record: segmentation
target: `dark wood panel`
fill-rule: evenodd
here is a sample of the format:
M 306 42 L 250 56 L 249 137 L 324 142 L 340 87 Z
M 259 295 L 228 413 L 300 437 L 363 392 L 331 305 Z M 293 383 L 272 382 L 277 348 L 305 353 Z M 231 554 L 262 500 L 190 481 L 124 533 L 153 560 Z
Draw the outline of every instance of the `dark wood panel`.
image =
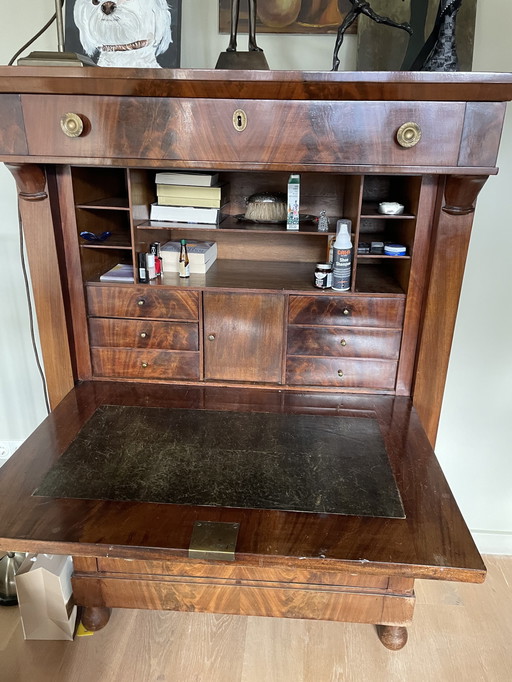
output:
M 396 362 L 380 360 L 355 360 L 351 358 L 340 358 L 289 356 L 286 362 L 286 383 L 291 385 L 320 386 L 335 386 L 341 388 L 364 388 L 390 390 L 394 389 L 397 366 Z
M 335 591 L 304 585 L 302 589 L 288 585 L 266 583 L 259 581 L 249 584 L 224 584 L 220 581 L 209 583 L 182 580 L 167 581 L 160 579 L 144 580 L 101 577 L 94 578 L 75 574 L 73 581 L 74 596 L 78 603 L 90 606 L 102 606 L 132 608 L 146 608 L 192 612 L 207 612 L 274 617 L 302 618 L 316 620 L 328 620 L 341 622 L 354 621 L 374 624 L 409 625 L 413 614 L 415 598 L 411 595 L 403 595 L 357 592 L 347 592 L 340 588 Z
M 403 320 L 404 302 L 402 298 L 370 297 L 359 297 L 342 295 L 336 296 L 290 296 L 288 322 L 292 324 L 313 325 L 348 326 L 371 326 L 400 328 Z
M 130 320 L 91 318 L 89 324 L 91 346 L 121 347 L 128 348 L 148 348 L 174 350 L 199 350 L 198 327 L 197 323 L 175 323 L 135 320 Z
M 0 118 L 1 122 L 0 131 L 0 153 L 6 155 L 14 154 L 19 155 L 24 155 L 28 153 L 28 149 L 25 134 L 20 96 L 13 94 L 2 94 L 0 97 Z
M 291 147 L 297 164 L 368 164 L 457 166 L 464 109 L 463 103 L 351 102 L 285 102 L 244 100 L 194 99 L 125 98 L 80 96 L 76 97 L 23 95 L 22 100 L 30 155 L 48 155 L 158 159 L 210 162 L 240 162 L 270 165 L 289 162 Z M 418 144 L 406 150 L 396 142 L 397 129 L 410 120 L 421 126 L 422 136 Z M 69 138 L 61 131 L 60 120 L 62 115 L 70 111 L 79 114 L 85 124 L 84 134 L 76 138 Z M 233 126 L 233 113 L 240 107 L 247 115 L 247 127 L 242 133 Z M 439 118 L 450 121 L 450 126 L 439 126 Z M 152 135 L 147 136 L 147 121 L 151 121 Z
M 280 383 L 282 371 L 284 313 L 284 296 L 279 294 L 223 293 L 208 292 L 204 292 L 204 369 L 205 379 L 213 379 Z
M 0 521 L 0 547 L 74 555 L 149 560 L 162 560 L 187 555 L 193 525 L 196 520 L 236 522 L 241 523 L 236 550 L 236 563 L 241 565 L 294 567 L 298 561 L 300 570 L 324 570 L 326 563 L 341 570 L 394 576 L 423 577 L 480 582 L 484 578 L 485 568 L 409 399 L 389 396 L 358 396 L 338 393 L 284 394 L 280 391 L 233 388 L 198 388 L 118 382 L 86 382 L 72 391 L 0 470 L 0 498 L 2 502 Z M 258 411 L 289 412 L 309 414 L 335 414 L 378 418 L 390 462 L 403 502 L 406 518 L 396 520 L 293 512 L 278 512 L 123 502 L 39 498 L 31 495 L 49 469 L 58 459 L 100 404 L 118 404 Z
M 488 165 L 492 166 L 496 164 L 506 106 L 505 103 L 490 102 L 486 103 L 476 102 L 467 102 L 459 159 L 459 165 L 464 166 Z M 479 144 L 474 144 L 477 139 Z
M 341 357 L 376 358 L 397 360 L 400 348 L 401 331 L 396 330 L 362 329 L 346 327 L 311 327 L 289 326 L 287 337 L 287 354 L 294 355 L 337 356 Z
M 96 377 L 122 378 L 136 378 L 142 381 L 150 379 L 182 379 L 195 380 L 199 379 L 199 354 L 195 352 L 185 352 L 148 349 L 144 350 L 135 350 L 96 348 L 91 351 L 93 372 Z
M 89 315 L 102 317 L 143 318 L 161 318 L 178 320 L 197 321 L 199 312 L 199 292 L 185 291 L 176 291 L 168 289 L 139 286 L 98 286 L 92 285 L 87 287 L 87 302 Z
M 442 73 L 414 72 L 343 72 L 259 71 L 255 77 L 247 78 L 247 72 L 204 69 L 151 70 L 149 78 L 147 69 L 132 69 L 114 68 L 95 70 L 93 74 L 88 70 L 53 67 L 18 67 L 0 67 L 0 92 L 75 94 L 165 97 L 198 97 L 264 99 L 283 99 L 356 100 L 365 101 L 378 100 L 489 101 L 508 101 L 512 99 L 512 76 L 508 73 Z

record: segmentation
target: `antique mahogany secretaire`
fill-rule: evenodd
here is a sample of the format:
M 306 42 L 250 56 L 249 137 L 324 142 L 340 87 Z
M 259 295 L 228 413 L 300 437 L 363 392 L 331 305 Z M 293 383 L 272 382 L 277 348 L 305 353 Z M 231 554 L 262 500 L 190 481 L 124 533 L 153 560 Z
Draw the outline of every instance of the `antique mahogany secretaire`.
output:
M 0 157 L 16 179 L 52 413 L 0 471 L 0 545 L 3 549 L 68 554 L 74 557 L 73 590 L 87 626 L 95 630 L 106 624 L 111 607 L 169 609 L 375 623 L 382 643 L 395 650 L 405 644 L 413 613 L 415 578 L 482 582 L 486 570 L 438 465 L 433 451 L 476 196 L 495 168 L 506 103 L 512 96 L 512 78 L 506 74 L 319 73 L 156 70 L 0 68 Z M 150 206 L 156 201 L 155 176 L 158 170 L 215 171 L 230 191 L 220 224 L 199 226 L 150 220 Z M 152 243 L 184 239 L 216 241 L 219 256 L 208 272 L 182 280 L 174 272 L 144 285 L 137 280 L 137 255 Z M 245 221 L 246 198 L 255 192 L 284 191 L 290 173 L 301 174 L 301 229 L 288 232 L 282 224 Z M 350 291 L 318 290 L 313 285 L 314 264 L 325 261 L 328 242 L 338 217 L 351 219 L 354 256 Z M 357 252 L 361 242 L 394 242 L 406 246 L 406 255 Z M 104 282 L 100 276 L 120 262 L 135 267 L 135 282 Z M 401 202 L 404 213 L 390 216 L 377 211 L 381 201 Z M 313 218 L 323 209 L 331 219 L 330 233 L 319 232 Z M 83 232 L 112 233 L 103 243 L 80 238 Z

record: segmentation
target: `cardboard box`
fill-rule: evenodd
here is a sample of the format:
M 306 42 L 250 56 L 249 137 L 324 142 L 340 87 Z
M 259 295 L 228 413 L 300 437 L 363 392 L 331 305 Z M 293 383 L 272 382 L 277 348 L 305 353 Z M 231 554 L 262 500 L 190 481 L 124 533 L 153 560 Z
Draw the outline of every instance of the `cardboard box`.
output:
M 15 579 L 24 636 L 25 640 L 72 640 L 74 633 L 77 614 L 77 607 L 73 601 L 71 578 L 73 571 L 72 557 L 57 555 L 40 554 L 28 556 L 19 568 Z

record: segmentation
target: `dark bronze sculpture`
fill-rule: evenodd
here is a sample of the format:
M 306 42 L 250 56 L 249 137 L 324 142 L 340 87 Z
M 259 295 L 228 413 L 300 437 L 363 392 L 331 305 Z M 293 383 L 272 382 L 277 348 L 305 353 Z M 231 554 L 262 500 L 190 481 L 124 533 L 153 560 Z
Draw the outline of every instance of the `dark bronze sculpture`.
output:
M 262 52 L 262 49 L 257 46 L 256 41 L 256 0 L 248 0 L 249 10 L 248 22 L 249 26 L 248 47 L 249 51 Z M 231 26 L 230 41 L 226 52 L 236 52 L 237 46 L 237 36 L 240 5 L 240 0 L 231 0 Z
M 438 71 L 457 71 L 459 67 L 456 45 L 456 20 L 457 14 L 462 4 L 462 0 L 440 0 L 437 14 L 433 30 L 409 70 Z
M 402 29 L 411 34 L 412 30 L 408 23 L 398 23 L 387 17 L 379 15 L 374 11 L 366 0 L 350 0 L 352 8 L 338 28 L 336 41 L 333 56 L 333 60 L 332 71 L 337 71 L 340 63 L 338 56 L 339 51 L 343 41 L 345 32 L 357 18 L 361 14 L 365 15 L 377 23 L 378 23 Z

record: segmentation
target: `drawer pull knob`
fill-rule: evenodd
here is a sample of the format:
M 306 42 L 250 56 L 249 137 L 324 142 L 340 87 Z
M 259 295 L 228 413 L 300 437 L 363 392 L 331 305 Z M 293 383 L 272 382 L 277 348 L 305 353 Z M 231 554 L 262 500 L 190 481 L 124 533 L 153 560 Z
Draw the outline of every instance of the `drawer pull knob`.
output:
M 347 343 L 345 339 L 341 339 L 340 344 L 340 345 L 344 347 L 348 344 Z
M 344 375 L 342 370 L 340 368 L 337 373 L 339 377 L 343 377 Z
M 422 134 L 421 128 L 417 123 L 411 122 L 406 122 L 397 130 L 397 141 L 399 145 L 405 148 L 409 148 L 415 146 L 420 141 Z
M 345 317 L 346 316 L 350 315 L 350 310 L 348 308 L 344 308 L 346 309 L 343 309 L 342 313 Z
M 140 338 L 144 339 L 147 338 L 148 334 L 145 332 L 141 332 L 140 334 Z
M 83 133 L 84 127 L 83 121 L 79 115 L 74 113 L 66 113 L 61 117 L 60 122 L 61 127 L 65 135 L 71 138 L 79 137 Z
M 215 338 L 215 334 L 209 334 L 208 336 L 208 340 L 210 341 L 214 341 L 216 337 Z
M 145 299 L 141 299 L 143 298 L 137 300 L 137 304 L 138 306 L 142 306 L 145 305 Z
M 146 368 L 148 367 L 148 363 L 146 362 L 142 362 L 141 364 L 142 368 Z

